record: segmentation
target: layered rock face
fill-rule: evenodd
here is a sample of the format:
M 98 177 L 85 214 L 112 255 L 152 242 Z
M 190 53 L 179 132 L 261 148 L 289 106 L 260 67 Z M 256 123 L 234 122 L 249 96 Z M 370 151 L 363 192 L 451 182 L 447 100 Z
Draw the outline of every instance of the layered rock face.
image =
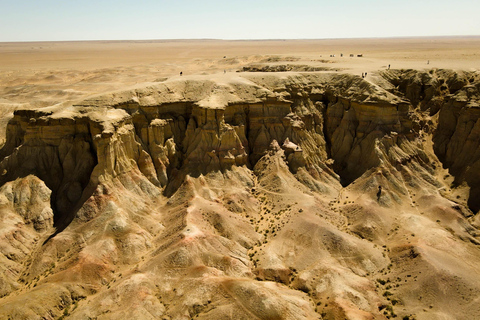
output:
M 428 72 L 410 71 L 399 71 L 385 72 L 384 76 L 396 87 L 389 90 L 403 95 L 407 98 L 424 113 L 429 116 L 419 116 L 416 124 L 417 130 L 421 130 L 427 133 L 433 132 L 434 150 L 439 159 L 455 178 L 455 185 L 461 185 L 465 181 L 470 189 L 470 195 L 468 199 L 468 205 L 476 213 L 480 208 L 479 196 L 480 192 L 478 170 L 479 152 L 478 120 L 480 112 L 479 75 L 474 72 L 453 72 L 446 70 L 432 70 Z
M 479 143 L 480 133 L 480 88 L 478 84 L 466 85 L 450 97 L 440 110 L 437 130 L 434 136 L 435 150 L 439 158 L 455 177 L 455 183 L 459 185 L 466 181 L 471 190 L 468 203 L 474 212 L 480 211 L 480 170 L 480 147 Z
M 248 74 L 216 80 L 190 79 L 171 81 L 95 97 L 73 106 L 36 111 L 18 110 L 7 126 L 7 140 L 0 153 L 0 197 L 3 244 L 0 248 L 3 276 L 0 280 L 0 315 L 5 318 L 191 319 L 380 319 L 400 316 L 406 319 L 427 319 L 458 316 L 472 320 L 480 315 L 474 303 L 480 284 L 476 276 L 480 260 L 476 197 L 480 184 L 477 149 L 480 140 L 477 134 L 479 76 L 436 70 L 427 72 L 388 70 L 375 83 L 347 74 Z
M 31 256 L 34 250 L 40 245 L 38 242 L 41 236 L 52 230 L 53 226 L 53 214 L 50 204 L 50 198 L 51 192 L 42 181 L 32 175 L 27 177 L 6 183 L 0 189 L 0 201 L 2 221 L 1 235 L 2 243 L 0 250 L 2 255 L 2 275 L 0 279 L 0 294 L 2 297 L 7 295 L 13 291 L 20 289 L 21 285 L 18 281 L 19 277 L 23 270 L 25 264 L 31 263 Z

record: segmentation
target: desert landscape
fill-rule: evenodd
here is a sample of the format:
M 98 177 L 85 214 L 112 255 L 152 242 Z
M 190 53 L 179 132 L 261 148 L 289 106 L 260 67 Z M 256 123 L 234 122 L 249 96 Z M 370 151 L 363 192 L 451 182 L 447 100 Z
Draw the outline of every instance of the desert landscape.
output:
M 218 40 L 181 40 L 0 43 L 0 319 L 449 319 L 480 319 L 480 37 L 458 37 L 232 41 Z

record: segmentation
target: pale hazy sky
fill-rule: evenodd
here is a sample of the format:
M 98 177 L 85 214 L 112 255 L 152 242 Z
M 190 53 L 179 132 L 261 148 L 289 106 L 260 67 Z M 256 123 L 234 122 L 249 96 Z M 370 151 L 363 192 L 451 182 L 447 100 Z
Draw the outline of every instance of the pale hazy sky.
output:
M 361 1 L 345 0 L 341 1 L 287 0 L 245 0 L 241 1 L 217 0 L 156 0 L 5 0 L 0 0 L 0 41 L 86 40 L 169 39 L 193 39 L 204 38 L 227 39 L 305 39 L 374 37 L 465 35 L 480 35 L 480 0 L 366 0 Z

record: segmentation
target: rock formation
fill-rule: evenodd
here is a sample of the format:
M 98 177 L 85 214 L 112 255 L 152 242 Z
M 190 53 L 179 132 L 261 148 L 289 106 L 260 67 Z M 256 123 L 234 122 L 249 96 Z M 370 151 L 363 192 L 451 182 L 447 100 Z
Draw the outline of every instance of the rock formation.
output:
M 479 268 L 480 151 L 480 75 L 433 69 L 429 73 L 410 70 L 388 70 L 379 74 L 374 83 L 353 75 L 322 73 L 257 74 L 242 73 L 222 81 L 188 79 L 172 80 L 94 97 L 74 105 L 31 110 L 17 110 L 7 126 L 7 139 L 0 153 L 1 248 L 0 311 L 1 318 L 142 319 L 346 319 L 377 319 L 399 317 L 404 319 L 477 318 L 480 312 L 476 299 L 480 291 Z

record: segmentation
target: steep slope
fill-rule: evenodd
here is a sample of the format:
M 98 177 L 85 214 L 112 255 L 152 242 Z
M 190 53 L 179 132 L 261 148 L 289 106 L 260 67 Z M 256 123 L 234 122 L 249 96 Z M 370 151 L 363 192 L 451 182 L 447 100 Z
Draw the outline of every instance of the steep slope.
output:
M 143 86 L 91 98 L 74 106 L 45 108 L 40 111 L 17 110 L 7 128 L 7 141 L 0 152 L 2 235 L 4 244 L 0 250 L 4 274 L 0 283 L 0 314 L 2 318 L 143 319 L 319 319 L 380 319 L 400 316 L 405 319 L 476 318 L 480 315 L 476 302 L 480 288 L 476 275 L 480 261 L 478 222 L 475 196 L 479 185 L 476 155 L 466 156 L 480 141 L 475 134 L 479 76 L 470 73 L 464 84 L 464 75 L 440 70 L 428 73 L 389 70 L 377 85 L 353 75 L 320 73 L 298 74 L 243 74 L 239 76 L 195 77 Z M 453 94 L 446 95 L 439 78 L 458 79 L 444 81 Z

